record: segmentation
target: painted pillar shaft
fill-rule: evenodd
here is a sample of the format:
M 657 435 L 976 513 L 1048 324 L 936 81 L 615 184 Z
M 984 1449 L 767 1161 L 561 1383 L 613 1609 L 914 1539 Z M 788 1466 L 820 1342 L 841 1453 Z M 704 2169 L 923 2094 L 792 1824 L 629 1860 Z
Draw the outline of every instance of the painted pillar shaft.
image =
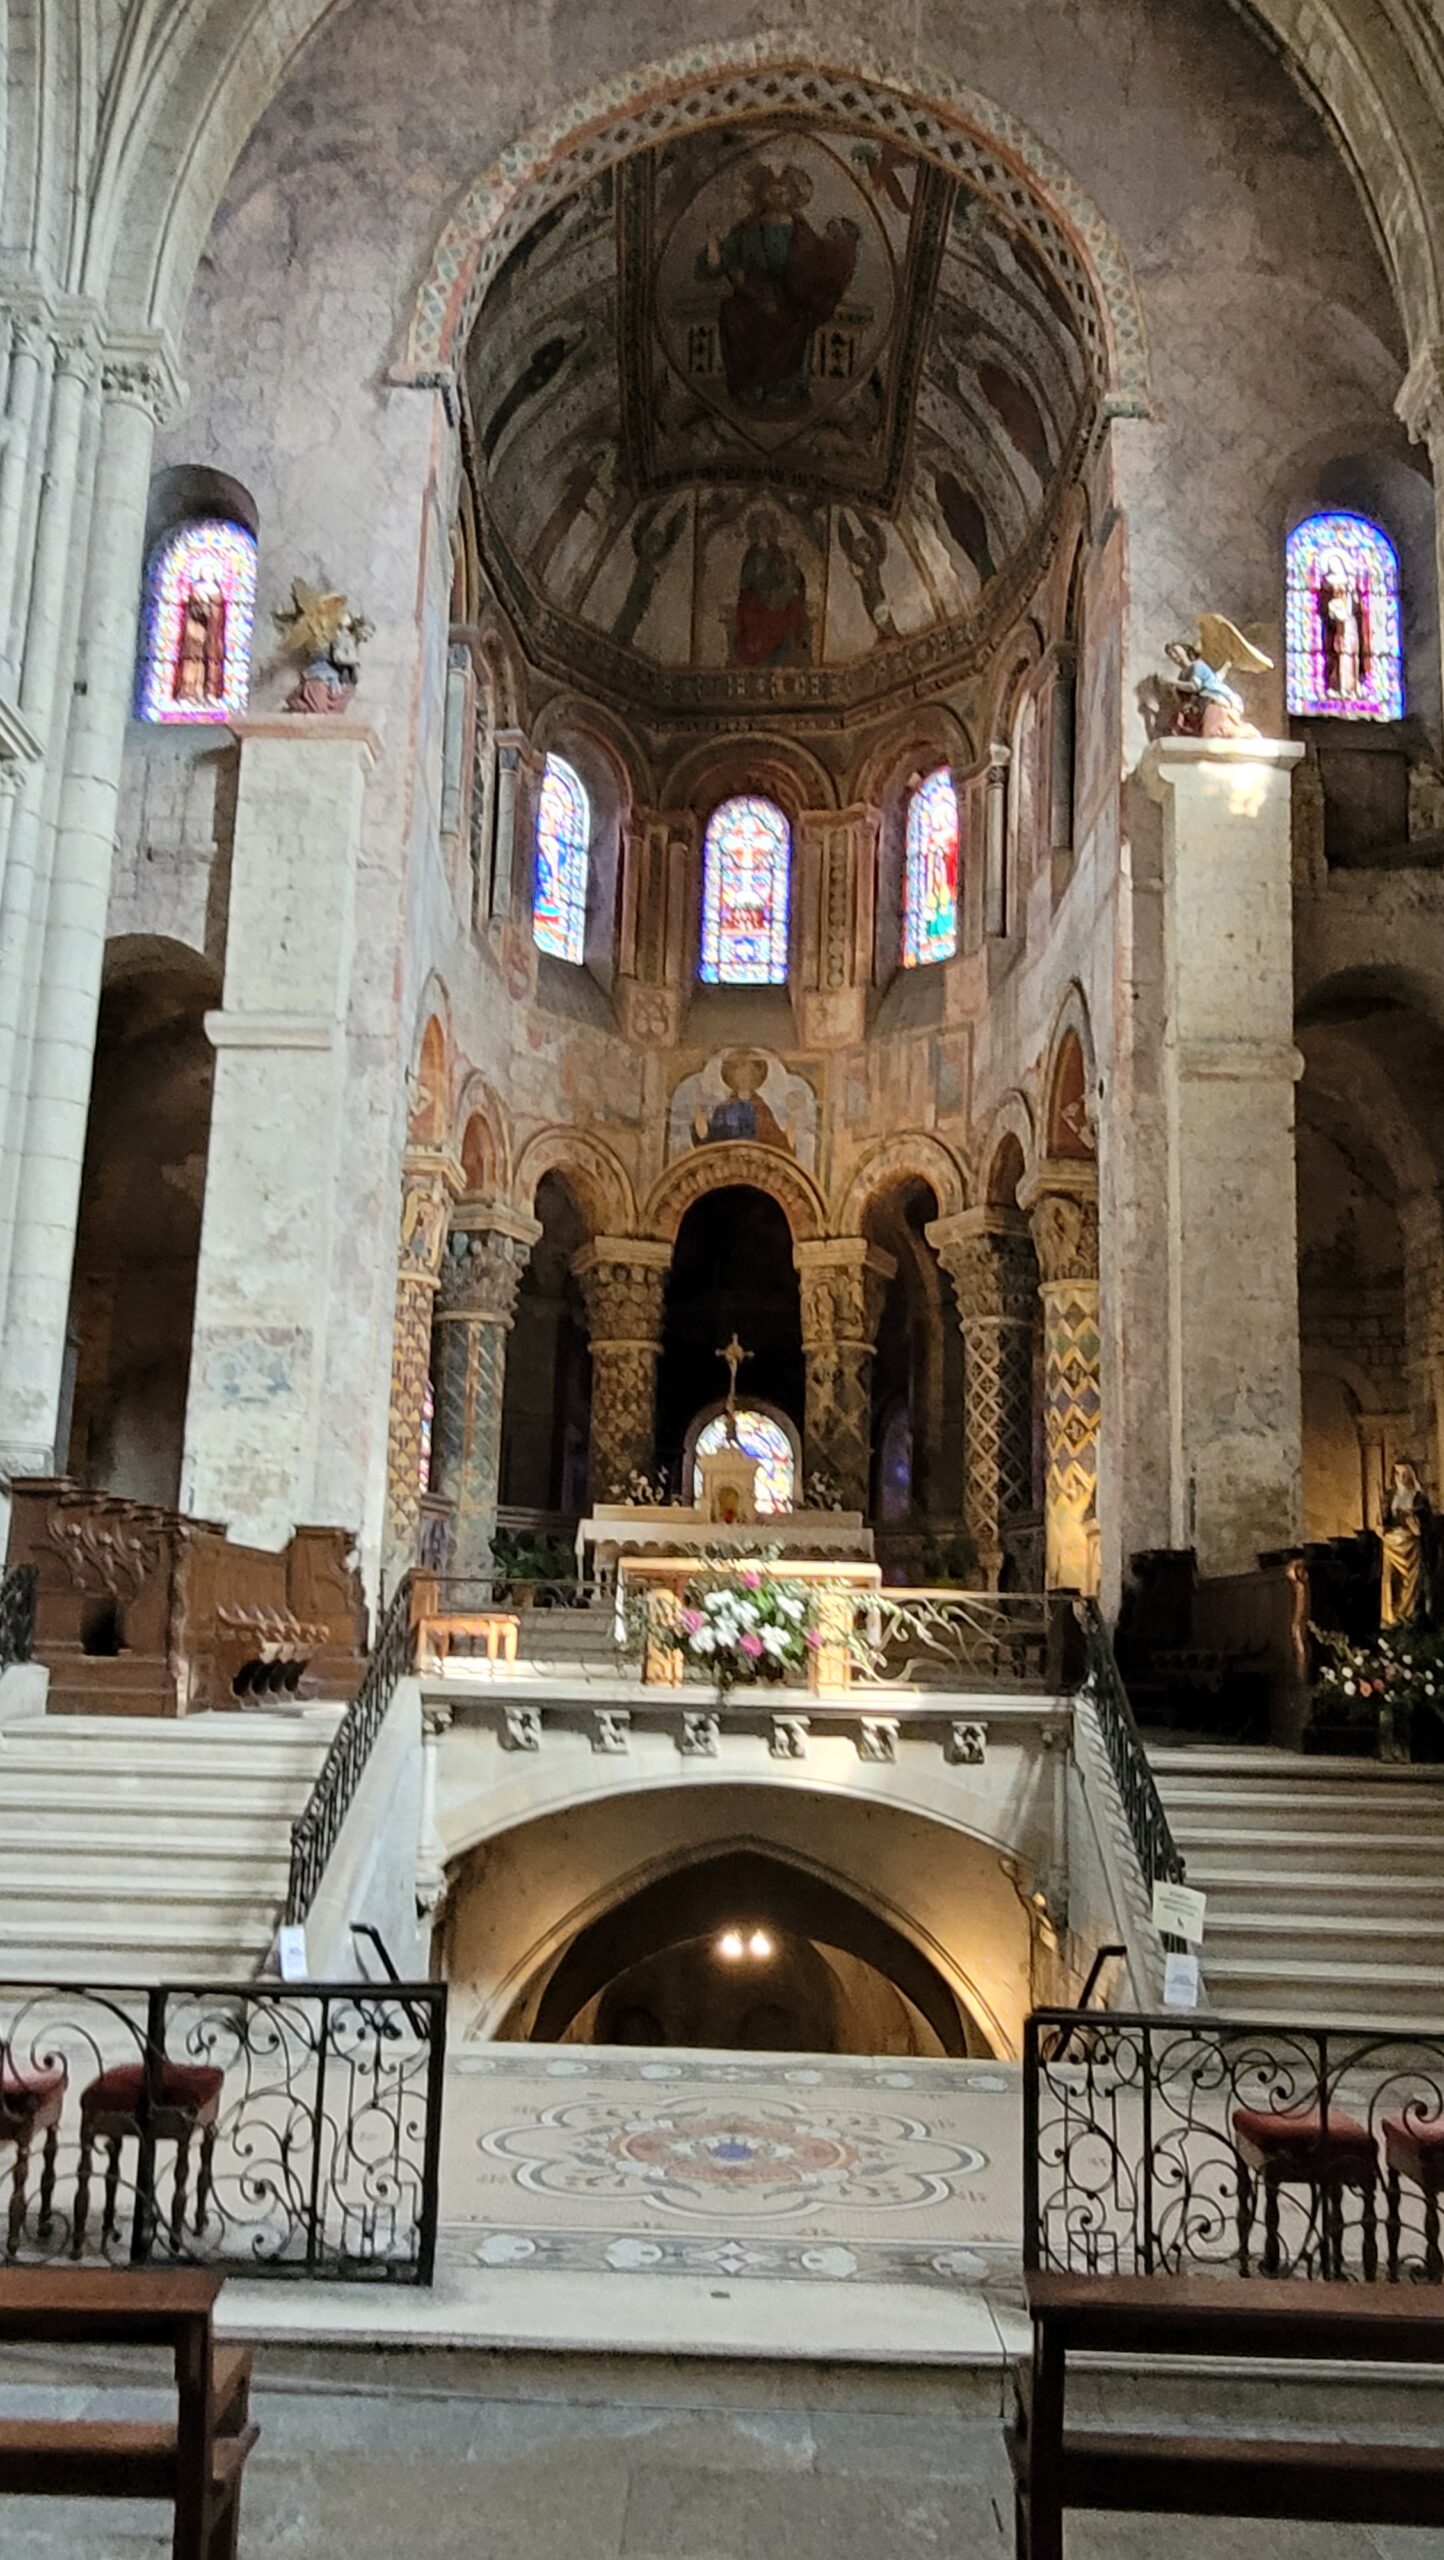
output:
M 1293 1543 L 1302 1534 L 1294 1087 L 1300 1064 L 1293 1040 L 1293 950 L 1290 773 L 1303 748 L 1280 741 L 1166 739 L 1147 750 L 1143 781 L 1163 809 L 1165 1012 L 1164 1076 L 1168 1131 L 1169 1379 L 1172 1427 L 1171 1530 L 1173 1544 L 1195 1547 L 1205 1575 L 1249 1570 L 1260 1549 Z
M 1012 1520 L 1033 1507 L 1032 1433 L 1036 1266 L 1018 1213 L 985 1207 L 933 1222 L 927 1231 L 954 1288 L 964 1352 L 964 1493 L 966 1525 L 977 1555 L 979 1573 L 989 1588 L 996 1586 L 1004 1558 L 1003 1532 Z
M 656 1451 L 656 1385 L 667 1274 L 672 1261 L 669 1245 L 628 1238 L 599 1238 L 575 1257 L 572 1266 L 582 1290 L 589 1331 L 592 1362 L 591 1430 L 589 1456 L 589 1498 L 592 1504 L 614 1498 L 634 1474 L 652 1475 Z
M 67 1314 L 87 1120 L 149 474 L 156 420 L 167 393 L 160 369 L 143 359 L 107 362 L 80 646 L 82 677 L 71 718 L 41 956 L 16 1188 L 3 1344 L 0 1348 L 0 1408 L 21 1459 L 53 1457 L 64 1366 Z
M 388 1589 L 416 1561 L 420 1525 L 421 1471 L 425 1396 L 430 1373 L 432 1328 L 439 1262 L 449 1206 L 461 1187 L 459 1170 L 439 1158 L 428 1164 L 408 1167 L 405 1175 L 388 1415 L 386 1524 L 383 1561 Z
M 868 1512 L 871 1474 L 871 1374 L 877 1328 L 887 1287 L 897 1268 L 892 1257 L 859 1237 L 800 1243 L 793 1248 L 801 1286 L 805 1392 L 804 1443 L 806 1475 L 820 1471 L 831 1477 L 843 1508 Z
M 443 1254 L 434 1316 L 436 1405 L 433 1433 L 433 1486 L 452 1503 L 450 1572 L 461 1577 L 484 1577 L 490 1573 L 498 1503 L 506 1350 L 522 1273 L 538 1229 L 527 1221 L 528 1233 L 497 1226 L 454 1226 Z
M 321 1481 L 322 1388 L 336 1288 L 333 1261 L 334 1200 L 348 1173 L 344 1117 L 345 1033 L 353 960 L 355 894 L 365 788 L 378 749 L 370 732 L 336 718 L 293 718 L 236 723 L 241 744 L 223 1005 L 205 1023 L 217 1055 L 204 1199 L 182 1481 L 182 1507 L 227 1522 L 238 1541 L 282 1546 L 298 1522 L 325 1521 L 357 1531 L 366 1515 L 368 1443 L 358 1437 L 349 1470 L 335 1464 Z
M 1047 1586 L 1095 1593 L 1100 1585 L 1101 1542 L 1097 1503 L 1101 1404 L 1101 1348 L 1096 1165 L 1071 1159 L 1043 1161 L 1024 1193 L 1039 1272 L 1043 1335 L 1043 1406 L 1045 1466 L 1045 1575 Z

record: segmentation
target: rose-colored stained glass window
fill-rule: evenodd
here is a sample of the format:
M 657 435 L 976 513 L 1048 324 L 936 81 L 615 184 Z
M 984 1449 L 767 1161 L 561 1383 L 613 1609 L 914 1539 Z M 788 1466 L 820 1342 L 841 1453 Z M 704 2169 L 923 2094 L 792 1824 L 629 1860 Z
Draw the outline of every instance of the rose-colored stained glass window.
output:
M 1401 719 L 1404 709 L 1398 559 L 1390 538 L 1367 518 L 1346 511 L 1313 514 L 1293 530 L 1287 542 L 1286 654 L 1288 710 L 1297 715 L 1382 720 Z
M 585 789 L 571 766 L 556 756 L 547 756 L 538 806 L 533 917 L 534 940 L 542 951 L 577 965 L 584 960 L 590 826 L 590 811 Z
M 916 786 L 909 801 L 905 842 L 903 966 L 914 967 L 950 958 L 956 950 L 959 855 L 959 806 L 950 771 L 940 767 Z
M 419 1489 L 424 1494 L 429 1492 L 432 1474 L 435 1409 L 435 1394 L 433 1381 L 428 1376 L 423 1389 L 418 1470 Z
M 784 1429 L 776 1420 L 760 1412 L 739 1408 L 736 1418 L 737 1442 L 745 1453 L 757 1461 L 756 1498 L 759 1515 L 791 1511 L 794 1500 L 795 1468 L 793 1448 Z M 728 1446 L 726 1414 L 718 1414 L 702 1428 L 695 1443 L 693 1500 L 701 1500 L 701 1476 L 697 1461 Z
M 183 524 L 160 538 L 147 566 L 136 700 L 137 717 L 155 723 L 224 722 L 244 710 L 247 701 L 256 586 L 256 541 L 246 526 L 225 519 L 206 519 Z
M 791 845 L 789 824 L 782 810 L 765 798 L 747 795 L 724 802 L 710 817 L 704 841 L 700 976 L 704 981 L 738 984 L 784 984 L 787 972 Z

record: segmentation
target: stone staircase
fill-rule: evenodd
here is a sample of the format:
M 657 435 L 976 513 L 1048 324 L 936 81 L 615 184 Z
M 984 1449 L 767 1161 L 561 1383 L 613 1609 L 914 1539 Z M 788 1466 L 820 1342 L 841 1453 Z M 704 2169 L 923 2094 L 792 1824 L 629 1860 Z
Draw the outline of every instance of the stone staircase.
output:
M 138 1983 L 251 1977 L 270 1950 L 286 1895 L 291 1825 L 303 1809 L 343 1710 L 327 1703 L 287 1713 L 258 1711 L 181 1720 L 33 1715 L 0 1727 L 0 1979 Z
M 1203 1968 L 1209 2004 L 1221 2015 L 1254 2021 L 1305 2022 L 1344 2027 L 1444 2028 L 1444 1771 L 1256 1748 L 1149 1747 L 1149 1757 L 1190 1883 L 1208 1895 Z

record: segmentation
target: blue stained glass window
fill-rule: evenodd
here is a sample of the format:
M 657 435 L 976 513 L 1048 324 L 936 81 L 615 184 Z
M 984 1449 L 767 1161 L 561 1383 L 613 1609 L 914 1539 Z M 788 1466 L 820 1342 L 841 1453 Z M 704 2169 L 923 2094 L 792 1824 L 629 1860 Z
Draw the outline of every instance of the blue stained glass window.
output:
M 576 772 L 561 758 L 549 755 L 545 762 L 537 816 L 533 921 L 534 939 L 541 951 L 579 965 L 584 960 L 590 821 L 588 797 Z
M 1287 551 L 1286 649 L 1288 710 L 1297 715 L 1382 720 L 1401 719 L 1404 709 L 1398 558 L 1388 535 L 1367 519 L 1351 512 L 1323 512 L 1308 517 L 1288 536 Z
M 757 1508 L 760 1515 L 791 1511 L 794 1500 L 795 1468 L 793 1448 L 784 1429 L 776 1420 L 760 1412 L 739 1408 L 736 1418 L 737 1443 L 745 1453 L 759 1463 L 755 1481 Z M 701 1500 L 702 1479 L 696 1461 L 728 1446 L 726 1414 L 717 1414 L 699 1432 L 694 1451 L 693 1502 Z
M 908 809 L 905 846 L 903 966 L 914 967 L 950 958 L 956 950 L 959 859 L 959 814 L 957 796 L 949 769 L 937 768 L 913 790 Z
M 256 584 L 257 541 L 245 525 L 222 519 L 202 519 L 178 526 L 160 538 L 147 564 L 135 707 L 138 718 L 155 723 L 227 722 L 243 711 L 247 703 Z
M 763 797 L 743 796 L 721 803 L 709 820 L 704 841 L 700 977 L 705 981 L 738 984 L 784 984 L 787 972 L 791 845 L 788 821 L 778 806 Z

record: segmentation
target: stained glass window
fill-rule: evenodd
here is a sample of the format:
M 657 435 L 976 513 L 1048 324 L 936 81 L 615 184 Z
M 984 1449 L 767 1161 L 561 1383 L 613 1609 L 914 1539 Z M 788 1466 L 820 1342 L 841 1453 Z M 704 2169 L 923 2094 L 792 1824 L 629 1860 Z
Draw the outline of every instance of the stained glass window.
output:
M 136 700 L 137 716 L 147 721 L 168 723 L 225 721 L 243 710 L 247 701 L 256 582 L 256 541 L 245 526 L 225 519 L 205 519 L 177 526 L 158 541 L 147 566 Z
M 956 950 L 959 853 L 959 815 L 957 797 L 950 770 L 940 766 L 913 790 L 908 809 L 905 846 L 903 966 L 914 967 L 950 958 Z
M 584 960 L 590 819 L 588 797 L 576 772 L 561 757 L 546 757 L 537 815 L 533 931 L 538 948 L 562 960 L 578 964 Z
M 794 1497 L 795 1465 L 793 1447 L 783 1426 L 773 1418 L 756 1410 L 739 1409 L 736 1418 L 737 1442 L 745 1453 L 757 1461 L 756 1498 L 758 1514 L 772 1514 L 792 1510 Z M 719 1412 L 699 1433 L 694 1449 L 694 1503 L 701 1497 L 701 1476 L 697 1461 L 728 1446 L 726 1415 Z
M 1401 719 L 1404 709 L 1398 559 L 1390 538 L 1367 518 L 1349 512 L 1324 512 L 1307 517 L 1288 537 L 1286 645 L 1288 709 L 1295 714 L 1381 720 Z
M 429 1491 L 432 1473 L 435 1411 L 435 1393 L 433 1380 L 428 1376 L 423 1389 L 418 1470 L 419 1489 L 423 1495 Z
M 700 977 L 705 981 L 741 984 L 784 984 L 787 974 L 791 844 L 788 820 L 776 805 L 763 797 L 749 796 L 727 800 L 711 814 L 704 841 Z

